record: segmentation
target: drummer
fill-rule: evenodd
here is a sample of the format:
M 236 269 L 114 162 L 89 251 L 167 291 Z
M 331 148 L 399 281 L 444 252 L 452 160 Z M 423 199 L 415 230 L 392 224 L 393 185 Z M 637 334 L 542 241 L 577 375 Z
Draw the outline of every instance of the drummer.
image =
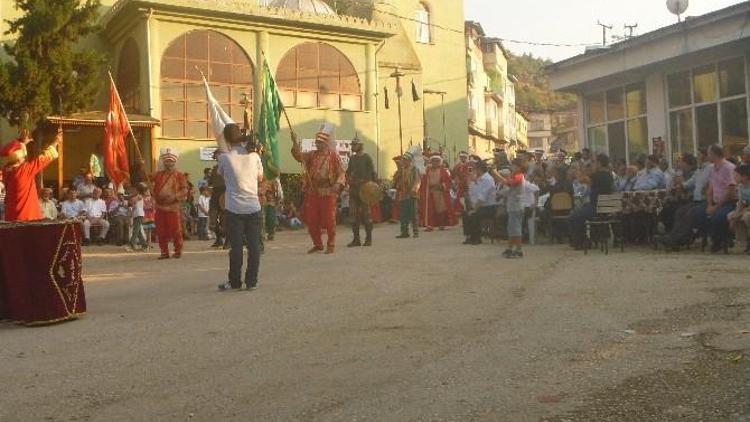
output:
M 360 193 L 362 187 L 368 182 L 375 183 L 377 178 L 372 158 L 365 152 L 363 142 L 355 136 L 351 144 L 353 156 L 350 159 L 346 174 L 349 187 L 350 197 L 350 207 L 352 218 L 353 241 L 347 245 L 349 247 L 372 246 L 372 234 L 373 224 L 370 213 L 370 206 L 361 198 Z M 361 242 L 360 233 L 360 225 L 364 225 L 366 237 L 364 243 Z

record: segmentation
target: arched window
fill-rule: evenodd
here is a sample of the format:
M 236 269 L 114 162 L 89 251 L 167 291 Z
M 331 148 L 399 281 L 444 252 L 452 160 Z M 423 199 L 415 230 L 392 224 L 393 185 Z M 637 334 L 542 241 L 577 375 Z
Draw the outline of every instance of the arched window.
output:
M 204 88 L 198 68 L 205 74 L 213 94 L 227 113 L 237 122 L 242 122 L 245 107 L 243 99 L 247 98 L 248 111 L 252 114 L 253 84 L 254 70 L 249 58 L 236 42 L 224 35 L 213 31 L 201 30 L 186 33 L 171 43 L 164 53 L 161 64 L 162 135 L 166 137 L 203 139 L 213 139 L 214 135 L 210 124 Z
M 306 43 L 297 46 L 290 50 L 282 59 L 277 70 L 276 79 L 279 86 L 284 104 L 288 106 L 354 110 L 358 111 L 362 109 L 362 97 L 358 76 L 351 62 L 337 49 L 324 43 Z
M 417 8 L 415 17 L 416 25 L 416 41 L 419 43 L 429 44 L 431 42 L 430 13 L 429 9 L 425 3 L 419 2 Z
M 127 112 L 135 113 L 140 112 L 140 56 L 138 47 L 135 41 L 130 37 L 124 44 L 121 50 L 119 59 L 117 75 L 117 87 L 124 107 Z

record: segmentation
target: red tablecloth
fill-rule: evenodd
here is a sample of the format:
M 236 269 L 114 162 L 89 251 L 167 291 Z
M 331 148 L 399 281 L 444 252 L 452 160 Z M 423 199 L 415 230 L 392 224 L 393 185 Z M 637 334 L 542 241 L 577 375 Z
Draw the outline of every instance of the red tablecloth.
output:
M 0 320 L 9 320 L 30 325 L 54 323 L 76 318 L 86 312 L 85 294 L 81 274 L 82 265 L 81 254 L 81 228 L 79 223 L 74 221 L 60 222 L 18 223 L 0 224 Z

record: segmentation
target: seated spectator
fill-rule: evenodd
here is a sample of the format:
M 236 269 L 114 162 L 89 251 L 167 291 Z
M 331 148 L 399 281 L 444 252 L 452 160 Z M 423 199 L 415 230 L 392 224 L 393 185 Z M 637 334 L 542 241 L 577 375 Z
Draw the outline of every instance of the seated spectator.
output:
M 670 168 L 668 160 L 665 158 L 661 158 L 659 161 L 659 168 L 662 172 L 664 176 L 665 184 L 665 189 L 670 190 L 672 187 L 674 179 L 677 174 L 674 170 Z
M 107 206 L 107 211 L 113 235 L 113 240 L 117 246 L 121 246 L 128 242 L 129 220 L 129 207 L 127 199 L 123 193 L 119 193 L 117 197 L 110 200 Z
M 588 203 L 581 208 L 573 212 L 569 218 L 572 246 L 578 249 L 584 248 L 585 236 L 585 228 L 586 222 L 596 216 L 596 207 L 599 195 L 606 194 L 612 194 L 614 190 L 614 181 L 611 170 L 609 168 L 609 158 L 603 154 L 598 154 L 594 171 L 590 177 L 590 197 Z
M 736 205 L 736 183 L 734 179 L 734 173 L 735 165 L 725 159 L 725 153 L 722 146 L 716 144 L 709 147 L 708 157 L 713 165 L 708 184 L 707 203 L 706 213 L 709 219 L 709 232 L 712 240 L 711 251 L 716 253 L 726 246 L 729 238 L 728 214 L 734 210 Z
M 481 221 L 485 219 L 490 219 L 494 218 L 496 209 L 496 187 L 495 180 L 488 172 L 488 167 L 486 162 L 480 160 L 473 164 L 477 177 L 475 181 L 471 182 L 469 186 L 469 203 L 467 206 L 468 210 L 464 212 L 463 217 L 464 232 L 466 237 L 464 245 L 478 245 L 482 243 L 481 236 Z
M 92 197 L 94 190 L 98 188 L 94 183 L 94 177 L 90 172 L 85 174 L 83 182 L 77 188 L 77 194 L 79 199 L 84 200 Z
M 55 203 L 52 198 L 52 189 L 48 188 L 44 188 L 41 193 L 41 197 L 40 204 L 43 219 L 48 220 L 57 220 L 58 216 L 58 212 L 57 207 Z
M 616 191 L 620 192 L 624 191 L 624 188 L 628 180 L 627 173 L 628 166 L 626 160 L 622 159 L 618 159 L 615 163 L 614 168 L 614 173 L 615 187 Z
M 659 214 L 659 218 L 664 225 L 667 232 L 671 231 L 674 226 L 674 220 L 677 210 L 681 207 L 693 201 L 693 192 L 692 188 L 686 186 L 686 182 L 693 178 L 698 166 L 697 159 L 691 154 L 686 154 L 678 162 L 679 171 L 675 176 L 668 191 L 668 195 L 664 200 L 662 212 Z
M 634 188 L 637 191 L 643 191 L 659 189 L 666 189 L 666 179 L 659 165 L 659 157 L 655 155 L 647 156 L 643 155 L 638 158 L 639 173 L 638 172 Z
M 65 200 L 62 202 L 61 207 L 60 216 L 66 219 L 71 219 L 84 217 L 86 213 L 85 204 L 77 198 L 77 191 L 74 187 L 70 187 L 65 192 Z
M 735 176 L 738 187 L 738 200 L 736 209 L 728 217 L 731 229 L 736 235 L 738 242 L 745 242 L 745 253 L 750 255 L 750 239 L 749 235 L 750 231 L 750 164 L 743 164 L 735 169 Z
M 91 244 L 90 230 L 92 226 L 97 226 L 101 227 L 99 237 L 96 241 L 97 246 L 104 243 L 110 227 L 110 222 L 106 219 L 107 215 L 107 209 L 104 201 L 101 197 L 102 190 L 99 188 L 95 188 L 91 197 L 85 201 L 85 213 L 86 215 L 83 224 L 84 237 L 83 244 L 87 245 Z
M 742 151 L 741 160 L 742 164 L 750 165 L 750 143 L 749 145 L 745 147 Z

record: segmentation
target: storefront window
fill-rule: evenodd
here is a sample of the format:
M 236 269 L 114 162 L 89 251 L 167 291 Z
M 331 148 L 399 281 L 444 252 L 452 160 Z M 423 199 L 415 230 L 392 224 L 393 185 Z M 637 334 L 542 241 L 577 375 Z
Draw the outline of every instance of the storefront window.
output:
M 624 159 L 631 162 L 640 154 L 649 152 L 646 95 L 645 83 L 636 83 L 623 87 L 618 87 L 586 97 L 588 136 L 589 145 L 594 152 L 608 154 L 612 160 Z
M 677 111 L 670 113 L 670 134 L 672 158 L 672 163 L 677 162 L 677 159 L 687 153 L 694 154 L 693 129 L 692 109 L 684 109 L 686 110 Z
M 691 89 L 690 74 L 689 70 L 671 75 L 668 78 L 668 86 L 670 107 L 677 107 L 690 105 L 692 102 Z
M 747 102 L 745 98 L 723 102 L 721 105 L 721 115 L 722 143 L 727 148 L 727 152 L 732 155 L 738 155 L 748 142 L 748 123 Z
M 736 154 L 748 144 L 748 117 L 746 59 L 742 57 L 737 57 L 667 76 L 668 93 L 670 106 L 670 147 L 673 160 L 680 155 L 688 153 L 695 154 L 695 147 L 707 147 L 718 142 L 727 147 L 727 153 Z M 686 75 L 692 75 L 692 87 L 690 80 L 686 81 Z
M 716 70 L 715 65 L 708 65 L 710 66 L 705 66 L 695 69 L 693 78 L 695 103 L 702 103 L 715 101 L 717 96 L 716 93 L 717 87 L 716 80 Z

